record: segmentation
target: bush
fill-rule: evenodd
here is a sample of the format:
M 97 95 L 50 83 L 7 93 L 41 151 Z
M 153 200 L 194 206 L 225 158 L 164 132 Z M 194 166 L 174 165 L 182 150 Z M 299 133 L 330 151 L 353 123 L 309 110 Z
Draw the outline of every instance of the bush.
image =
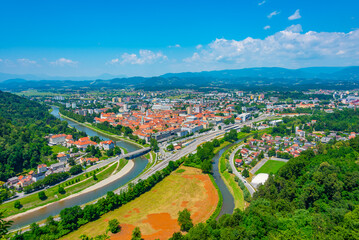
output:
M 187 209 L 182 210 L 184 211 L 179 211 L 178 215 L 178 224 L 180 225 L 181 231 L 185 231 L 188 232 L 193 226 L 193 224 L 190 213 Z
M 239 180 L 238 176 L 235 176 L 234 179 L 234 181 L 238 183 L 239 181 Z
M 118 220 L 116 219 L 112 219 L 111 221 L 110 219 L 108 226 L 108 230 L 112 233 L 116 233 L 120 232 L 121 228 L 119 224 L 120 224 Z
M 43 201 L 47 199 L 47 197 L 44 191 L 42 191 L 38 193 L 38 195 L 39 199 Z
M 16 209 L 20 209 L 22 206 L 19 200 L 18 200 L 14 202 L 14 206 Z
M 64 188 L 60 186 L 58 188 L 58 193 L 61 194 L 65 194 L 66 192 Z
M 69 170 L 71 171 L 69 171 L 71 175 L 75 175 L 81 173 L 82 171 L 82 166 L 80 165 L 75 165 Z

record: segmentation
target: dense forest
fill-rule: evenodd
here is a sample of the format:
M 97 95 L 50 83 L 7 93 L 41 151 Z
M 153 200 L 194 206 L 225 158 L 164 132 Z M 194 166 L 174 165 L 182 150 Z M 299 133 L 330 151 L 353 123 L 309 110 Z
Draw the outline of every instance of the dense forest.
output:
M 66 122 L 62 122 L 50 114 L 47 107 L 38 103 L 16 95 L 0 91 L 0 170 L 0 180 L 3 181 L 27 169 L 34 168 L 40 163 L 46 161 L 46 157 L 51 155 L 52 151 L 44 137 L 50 133 L 55 134 L 62 133 L 71 134 L 75 137 L 85 136 L 84 134 L 68 127 Z
M 224 239 L 228 240 L 241 239 L 359 239 L 359 167 L 358 162 L 359 152 L 359 137 L 346 142 L 339 142 L 322 146 L 316 154 L 311 150 L 305 151 L 298 157 L 290 160 L 287 165 L 281 168 L 276 176 L 270 176 L 267 182 L 255 193 L 250 206 L 243 211 L 237 210 L 231 215 L 224 215 L 217 221 L 213 221 L 203 224 L 199 224 L 194 227 L 184 236 L 175 233 L 172 239 L 200 240 L 211 239 Z

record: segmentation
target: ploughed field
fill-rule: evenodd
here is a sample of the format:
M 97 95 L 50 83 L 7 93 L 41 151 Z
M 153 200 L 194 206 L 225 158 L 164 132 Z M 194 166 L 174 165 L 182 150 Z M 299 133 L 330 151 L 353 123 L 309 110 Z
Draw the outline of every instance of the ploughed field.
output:
M 121 232 L 114 234 L 108 233 L 112 240 L 127 239 L 131 239 L 132 232 L 135 227 L 140 227 L 143 239 L 147 240 L 158 239 L 167 239 L 171 237 L 173 233 L 179 231 L 180 227 L 177 222 L 178 212 L 186 208 L 190 211 L 193 223 L 205 222 L 215 210 L 219 199 L 217 192 L 208 175 L 202 174 L 200 169 L 181 166 L 180 168 L 167 177 L 148 192 L 138 198 L 119 208 L 106 214 L 102 215 L 100 219 L 89 223 L 83 226 L 76 231 L 65 236 L 61 239 L 78 239 L 83 234 L 93 237 L 105 233 L 108 226 L 108 221 L 116 218 L 120 222 Z

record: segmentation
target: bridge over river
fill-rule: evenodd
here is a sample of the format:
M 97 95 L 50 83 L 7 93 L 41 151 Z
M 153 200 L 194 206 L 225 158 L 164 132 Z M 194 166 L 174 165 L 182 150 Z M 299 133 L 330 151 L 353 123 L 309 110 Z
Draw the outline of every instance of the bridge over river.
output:
M 123 154 L 123 158 L 128 159 L 128 160 L 131 159 L 141 156 L 151 151 L 151 148 L 149 147 L 145 148 L 144 148 L 131 152 L 124 155 Z

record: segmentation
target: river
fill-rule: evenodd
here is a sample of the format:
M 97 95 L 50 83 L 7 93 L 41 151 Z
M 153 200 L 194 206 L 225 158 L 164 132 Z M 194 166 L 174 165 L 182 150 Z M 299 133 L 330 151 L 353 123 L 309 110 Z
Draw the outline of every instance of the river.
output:
M 223 197 L 223 204 L 220 212 L 217 219 L 221 216 L 225 214 L 232 214 L 235 208 L 234 199 L 220 175 L 219 168 L 219 160 L 222 155 L 225 151 L 237 143 L 234 143 L 227 146 L 222 149 L 214 156 L 213 161 L 213 176 L 217 185 L 218 185 Z
M 36 211 L 29 214 L 25 214 L 12 220 L 15 222 L 12 224 L 11 229 L 17 229 L 28 225 L 34 222 L 40 221 L 47 218 L 49 216 L 54 216 L 59 214 L 62 209 L 75 206 L 84 204 L 92 201 L 100 197 L 105 195 L 108 191 L 112 191 L 124 185 L 139 175 L 145 168 L 148 162 L 147 158 L 140 157 L 133 159 L 135 164 L 131 171 L 122 177 L 103 187 L 94 191 L 82 194 L 69 199 L 63 199 L 56 202 L 50 206 L 42 208 Z M 52 115 L 62 120 L 67 121 L 70 126 L 75 128 L 80 131 L 84 131 L 89 136 L 97 136 L 104 140 L 111 140 L 115 141 L 117 146 L 120 146 L 126 149 L 130 152 L 140 149 L 137 145 L 124 141 L 119 141 L 108 136 L 101 134 L 70 120 L 62 118 L 59 114 L 59 110 L 57 107 L 53 107 Z

